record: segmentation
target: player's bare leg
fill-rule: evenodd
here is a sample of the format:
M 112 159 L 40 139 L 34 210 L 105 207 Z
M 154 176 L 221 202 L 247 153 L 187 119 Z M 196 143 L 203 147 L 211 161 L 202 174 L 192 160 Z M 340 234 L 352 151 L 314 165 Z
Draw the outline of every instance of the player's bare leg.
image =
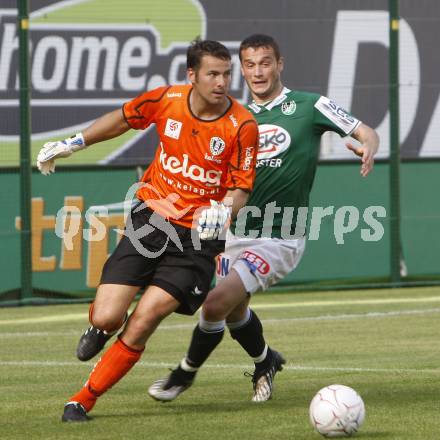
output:
M 210 292 L 203 306 L 199 323 L 194 330 L 188 353 L 178 366 L 167 378 L 156 381 L 149 389 L 149 395 L 157 400 L 170 401 L 174 399 L 191 385 L 198 370 L 222 339 L 226 322 L 232 336 L 254 360 L 255 368 L 252 378 L 254 393 L 252 400 L 258 402 L 269 400 L 272 396 L 273 390 L 273 380 L 276 373 L 281 370 L 285 360 L 279 353 L 269 348 L 264 339 L 262 325 L 257 315 L 248 308 L 250 297 L 238 273 L 233 268 L 228 275 Z
M 253 402 L 265 401 L 271 398 L 273 389 L 273 379 L 277 371 L 281 370 L 285 362 L 282 356 L 268 347 L 264 340 L 262 326 L 256 314 L 248 308 L 250 297 L 238 273 L 232 269 L 228 276 L 217 285 L 208 295 L 203 306 L 199 323 L 194 330 L 187 356 L 182 360 L 177 368 L 166 378 L 158 380 L 149 388 L 149 395 L 155 399 L 166 402 L 174 399 L 191 385 L 198 370 L 220 342 L 223 336 L 226 321 L 232 337 L 237 340 L 240 344 L 253 359 L 255 364 L 255 370 L 252 377 L 254 391 Z
M 216 286 L 209 293 L 203 305 L 203 315 L 207 321 L 218 321 L 226 318 L 229 314 L 234 312 L 237 308 L 236 314 L 240 309 L 240 305 L 244 303 L 248 304 L 250 298 L 240 277 L 236 271 L 233 268 L 226 277 Z
M 180 303 L 171 295 L 161 288 L 154 286 L 150 286 L 142 296 L 135 309 L 131 315 L 120 337 L 125 344 L 136 350 L 142 350 L 151 335 L 163 319 L 175 311 L 179 307 Z
M 80 339 L 77 348 L 77 356 L 79 360 L 86 361 L 92 358 L 101 351 L 107 341 L 122 327 L 126 320 L 127 316 L 127 312 L 139 289 L 137 286 L 133 286 L 114 284 L 101 284 L 98 288 L 94 303 L 90 307 L 89 316 L 90 326 L 83 334 Z
M 140 358 L 144 350 L 146 342 L 162 320 L 177 309 L 180 303 L 160 287 L 150 286 L 141 299 L 127 323 L 123 332 L 116 342 L 107 350 L 92 370 L 88 380 L 81 390 L 70 398 L 65 406 L 62 421 L 67 422 L 84 422 L 89 420 L 88 412 L 93 408 L 98 398 L 125 376 Z
M 165 402 L 172 401 L 180 394 L 192 385 L 193 380 L 198 369 L 209 356 L 222 339 L 224 333 L 225 323 L 224 317 L 237 306 L 237 303 L 248 298 L 237 273 L 231 273 L 209 293 L 203 305 L 199 322 L 194 330 L 188 354 L 172 372 L 168 377 L 157 380 L 150 387 L 148 392 L 151 397 L 157 400 Z

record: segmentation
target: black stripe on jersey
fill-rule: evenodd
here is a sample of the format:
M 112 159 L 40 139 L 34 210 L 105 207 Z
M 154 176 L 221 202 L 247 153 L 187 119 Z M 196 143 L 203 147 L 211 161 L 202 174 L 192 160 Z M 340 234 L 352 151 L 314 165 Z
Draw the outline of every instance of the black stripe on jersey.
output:
M 124 104 L 121 108 L 122 114 L 124 119 L 126 123 L 129 128 L 132 128 L 127 119 L 125 115 L 124 108 Z
M 143 101 L 142 101 L 133 109 L 138 113 L 137 117 L 136 115 L 128 117 L 125 114 L 124 108 L 125 104 L 122 106 L 122 110 L 124 118 L 128 125 L 131 126 L 129 122 L 128 121 L 132 119 L 145 119 L 145 117 L 140 113 L 139 108 L 145 104 L 145 103 L 152 102 L 159 102 L 164 96 L 172 86 L 168 86 L 160 96 L 156 99 L 147 99 Z
M 257 125 L 255 120 L 245 120 L 240 126 L 238 130 L 237 137 L 237 143 L 239 151 L 239 152 L 237 156 L 237 165 L 235 165 L 231 162 L 229 163 L 229 167 L 235 170 L 239 169 L 242 163 L 243 147 L 241 143 L 240 134 L 241 131 L 244 126 L 249 123 L 253 123 Z M 258 138 L 257 137 L 256 142 L 255 148 L 258 148 Z M 258 125 L 257 127 L 257 134 L 258 132 Z
M 226 96 L 229 102 L 229 104 L 227 108 L 224 113 L 214 119 L 211 119 L 207 120 L 197 117 L 193 112 L 191 108 L 190 102 L 190 98 L 193 88 L 191 88 L 188 94 L 187 99 L 187 105 L 190 113 L 193 117 L 199 121 L 204 122 L 213 122 L 218 120 L 225 116 L 229 111 L 231 108 L 233 104 L 233 102 L 229 96 Z

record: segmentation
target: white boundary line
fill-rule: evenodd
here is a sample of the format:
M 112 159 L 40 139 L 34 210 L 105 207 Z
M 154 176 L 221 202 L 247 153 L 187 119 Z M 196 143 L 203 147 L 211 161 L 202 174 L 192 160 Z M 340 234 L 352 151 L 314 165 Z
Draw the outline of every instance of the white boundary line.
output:
M 323 371 L 371 373 L 387 373 L 426 374 L 440 374 L 440 369 L 423 369 L 401 368 L 381 368 L 343 367 L 310 366 L 294 364 L 288 364 L 284 366 L 283 370 L 294 371 Z M 22 361 L 0 361 L 0 366 L 31 367 L 40 367 L 85 366 L 89 367 L 94 366 L 94 362 L 64 361 L 36 361 L 24 360 Z M 251 368 L 251 364 L 211 364 L 207 363 L 203 368 L 216 369 L 222 369 L 245 370 Z M 171 368 L 175 366 L 175 363 L 157 362 L 149 362 L 141 361 L 136 364 L 145 368 Z
M 288 308 L 317 307 L 355 305 L 369 305 L 392 304 L 421 303 L 433 303 L 440 302 L 440 296 L 430 296 L 432 297 L 410 298 L 369 299 L 365 300 L 360 299 L 328 301 L 324 300 L 318 301 L 309 301 L 299 302 L 258 304 L 252 305 L 251 308 L 257 310 Z M 16 319 L 0 320 L 0 325 L 8 325 L 27 324 L 42 323 L 57 322 L 61 321 L 65 322 L 70 321 L 85 320 L 87 317 L 87 313 L 75 313 L 51 316 L 44 316 L 29 318 L 20 318 Z M 395 311 L 393 312 L 384 312 L 382 313 L 405 313 L 405 311 Z M 354 316 L 351 314 L 345 315 L 332 315 L 335 316 Z M 354 315 L 357 316 L 363 316 L 367 314 Z M 297 320 L 305 318 L 303 318 L 291 318 Z M 316 319 L 312 317 L 306 319 Z M 423 311 L 417 311 L 418 314 Z
M 261 320 L 265 324 L 291 322 L 318 321 L 346 320 L 368 318 L 385 318 L 402 316 L 421 315 L 433 314 L 440 313 L 440 308 L 432 308 L 430 309 L 402 310 L 402 311 L 374 312 L 348 314 L 330 315 L 323 315 L 308 317 L 282 318 Z
M 435 296 L 415 298 L 388 298 L 366 299 L 338 300 L 327 300 L 311 301 L 278 303 L 258 304 L 250 307 L 254 309 L 269 309 L 295 307 L 335 306 L 354 305 L 368 305 L 391 304 L 423 303 L 440 302 L 440 294 L 439 296 Z
M 347 320 L 369 318 L 384 318 L 404 316 L 436 314 L 440 312 L 440 308 L 432 308 L 430 309 L 423 309 L 396 311 L 380 312 L 373 312 L 349 314 L 327 315 L 322 315 L 306 317 L 281 318 L 271 319 L 262 319 L 262 324 L 278 324 L 298 322 L 319 321 Z M 64 332 L 10 332 L 0 333 L 0 338 L 52 336 L 62 336 L 79 335 L 79 331 L 68 331 Z M 158 327 L 158 331 L 163 330 L 192 329 L 195 325 L 195 321 L 185 324 L 166 324 Z M 70 320 L 65 316 L 70 316 L 77 320 L 82 320 L 86 321 L 87 314 L 78 314 L 76 315 L 64 315 L 63 319 L 58 319 L 59 317 L 52 317 L 51 321 L 36 321 L 37 317 L 32 323 L 66 321 Z M 6 321 L 0 321 L 0 324 L 7 324 L 11 325 L 15 323 L 21 324 L 20 320 L 10 320 Z M 29 320 L 24 323 L 30 323 Z

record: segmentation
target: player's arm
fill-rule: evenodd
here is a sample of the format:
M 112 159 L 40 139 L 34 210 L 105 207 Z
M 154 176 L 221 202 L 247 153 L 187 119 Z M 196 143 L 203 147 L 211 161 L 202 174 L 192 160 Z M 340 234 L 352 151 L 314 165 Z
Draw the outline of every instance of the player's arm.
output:
M 356 148 L 351 142 L 346 143 L 346 147 L 358 156 L 362 158 L 361 175 L 365 177 L 372 170 L 374 163 L 374 158 L 379 146 L 379 137 L 374 130 L 351 115 L 335 102 L 324 96 L 319 96 L 314 105 L 314 114 L 313 112 L 314 123 L 324 132 L 330 130 L 335 132 L 342 136 L 351 136 L 362 144 Z
M 95 121 L 88 127 L 82 133 L 87 146 L 117 137 L 128 131 L 131 128 L 128 124 L 121 109 L 117 109 L 102 116 Z
M 354 131 L 354 132 L 350 135 L 362 144 L 359 146 L 355 146 L 349 142 L 346 143 L 346 147 L 358 156 L 362 158 L 361 173 L 362 176 L 367 176 L 374 166 L 374 156 L 378 150 L 379 144 L 379 137 L 376 131 L 364 123 L 360 123 L 358 127 Z
M 44 176 L 54 172 L 55 168 L 55 159 L 68 157 L 74 153 L 96 143 L 117 137 L 130 129 L 128 124 L 121 109 L 117 109 L 104 115 L 99 118 L 88 127 L 84 131 L 62 141 L 50 142 L 44 144 L 37 157 L 37 166 Z
M 236 218 L 240 209 L 245 206 L 249 196 L 249 192 L 247 192 L 241 189 L 237 188 L 238 189 L 228 190 L 224 199 L 223 203 L 230 208 L 230 216 L 233 220 Z
M 144 129 L 154 122 L 155 116 L 157 109 L 161 105 L 161 101 L 170 86 L 158 88 L 144 93 L 131 100 L 123 105 L 122 109 L 117 109 L 100 117 L 82 132 L 62 141 L 46 143 L 41 150 L 37 158 L 37 165 L 40 171 L 45 175 L 55 171 L 55 159 L 69 156 L 75 152 L 85 148 L 93 144 L 120 136 L 131 128 L 136 129 Z

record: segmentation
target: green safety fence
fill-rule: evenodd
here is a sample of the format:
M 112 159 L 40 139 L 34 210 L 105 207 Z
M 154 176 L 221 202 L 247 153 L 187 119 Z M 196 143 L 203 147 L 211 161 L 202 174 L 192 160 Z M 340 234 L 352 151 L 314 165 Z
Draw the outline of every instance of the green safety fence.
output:
M 374 173 L 366 179 L 359 178 L 359 164 L 343 152 L 344 139 L 325 137 L 309 211 L 309 221 L 324 208 L 328 214 L 320 220 L 319 235 L 309 222 L 307 250 L 299 268 L 283 280 L 275 289 L 338 289 L 440 284 L 440 238 L 438 231 L 440 208 L 435 195 L 440 173 L 440 116 L 438 70 L 430 45 L 439 25 L 438 7 L 432 1 L 417 5 L 409 0 L 379 0 L 324 2 L 317 0 L 297 0 L 293 9 L 289 2 L 256 0 L 213 2 L 207 0 L 133 1 L 129 9 L 116 0 L 30 2 L 10 0 L 0 12 L 0 179 L 3 214 L 0 218 L 0 306 L 63 301 L 85 301 L 93 297 L 103 263 L 116 244 L 124 223 L 123 202 L 127 191 L 152 158 L 157 140 L 153 130 L 139 133 L 133 131 L 60 162 L 54 175 L 44 178 L 35 168 L 36 154 L 46 141 L 64 138 L 83 129 L 98 116 L 117 107 L 143 91 L 167 83 L 185 83 L 185 53 L 188 42 L 198 35 L 223 41 L 233 54 L 231 95 L 246 103 L 250 97 L 240 73 L 237 49 L 242 38 L 254 32 L 270 33 L 278 40 L 285 58 L 284 82 L 289 87 L 317 92 L 332 97 L 381 133 L 382 145 Z M 106 234 L 100 241 L 86 239 L 96 231 L 90 223 L 90 213 L 95 213 Z M 60 223 L 60 215 L 69 205 L 75 213 Z M 79 232 L 62 237 L 61 228 L 77 228 Z

